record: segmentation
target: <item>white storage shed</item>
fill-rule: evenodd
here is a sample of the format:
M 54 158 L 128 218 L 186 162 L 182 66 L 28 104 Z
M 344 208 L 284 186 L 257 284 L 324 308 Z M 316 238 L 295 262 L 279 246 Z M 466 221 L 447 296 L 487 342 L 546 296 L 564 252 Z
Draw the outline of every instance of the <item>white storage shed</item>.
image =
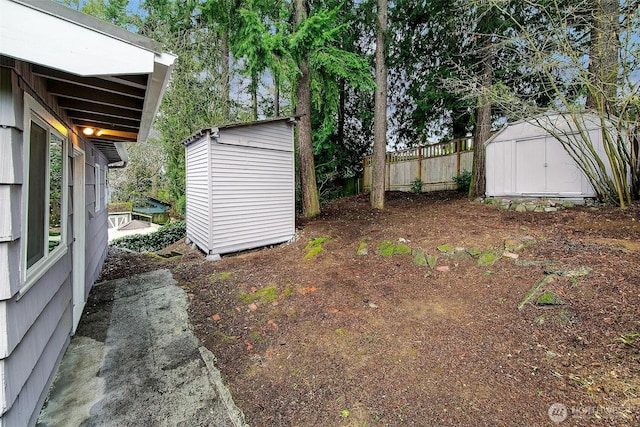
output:
M 603 160 L 607 158 L 602 143 L 602 130 L 600 118 L 594 114 L 585 113 L 575 117 L 555 114 L 526 119 L 509 124 L 495 134 L 485 143 L 486 157 L 486 197 L 532 197 L 582 199 L 596 196 L 595 191 L 582 171 L 553 134 L 561 135 L 566 140 L 577 140 L 580 128 L 588 135 L 595 149 Z M 578 127 L 574 121 L 581 120 Z
M 294 132 L 295 117 L 274 119 L 202 129 L 182 142 L 186 149 L 186 222 L 187 238 L 210 256 L 216 257 L 221 254 L 240 251 L 288 241 L 295 235 Z

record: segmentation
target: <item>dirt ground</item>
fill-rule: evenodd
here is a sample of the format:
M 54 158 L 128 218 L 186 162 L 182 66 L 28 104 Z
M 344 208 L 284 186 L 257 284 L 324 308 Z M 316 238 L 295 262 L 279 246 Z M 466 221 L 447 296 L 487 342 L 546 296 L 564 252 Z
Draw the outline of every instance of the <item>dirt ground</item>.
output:
M 279 246 L 227 256 L 218 262 L 206 262 L 203 254 L 180 243 L 168 248 L 185 254 L 168 260 L 148 255 L 112 254 L 105 265 L 103 280 L 159 268 L 169 268 L 180 285 L 189 292 L 191 321 L 199 338 L 215 355 L 236 402 L 252 426 L 491 426 L 598 425 L 640 425 L 640 204 L 624 210 L 607 207 L 577 207 L 546 213 L 504 211 L 448 192 L 418 195 L 388 192 L 385 211 L 372 211 L 365 195 L 330 202 L 316 220 L 299 221 L 296 241 Z M 420 247 L 431 266 L 422 264 Z M 384 247 L 394 255 L 377 254 Z

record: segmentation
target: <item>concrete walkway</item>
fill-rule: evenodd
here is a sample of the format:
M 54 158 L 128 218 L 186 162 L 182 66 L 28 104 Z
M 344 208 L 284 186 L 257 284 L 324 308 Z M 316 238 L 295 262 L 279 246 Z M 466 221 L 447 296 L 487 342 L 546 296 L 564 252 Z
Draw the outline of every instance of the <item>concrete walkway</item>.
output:
M 122 227 L 118 229 L 114 228 L 108 228 L 108 241 L 110 242 L 118 238 L 135 235 L 144 235 L 152 233 L 156 231 L 160 228 L 160 225 L 155 224 L 151 223 L 144 223 L 148 225 L 144 227 L 128 228 L 124 228 Z
M 38 426 L 206 426 L 235 427 L 246 426 L 243 415 L 235 405 L 214 364 L 215 358 L 192 333 L 187 313 L 187 297 L 166 269 L 100 284 L 95 286 L 77 332 L 63 358 L 40 416 Z

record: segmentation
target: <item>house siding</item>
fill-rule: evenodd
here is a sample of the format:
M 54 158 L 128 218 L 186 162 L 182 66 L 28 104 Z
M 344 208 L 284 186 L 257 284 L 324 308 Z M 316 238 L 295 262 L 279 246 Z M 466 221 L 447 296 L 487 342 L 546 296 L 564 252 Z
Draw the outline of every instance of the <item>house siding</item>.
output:
M 56 114 L 62 123 L 68 123 L 38 77 L 31 74 L 29 64 L 0 56 L 0 78 L 0 148 L 2 152 L 0 179 L 0 307 L 0 426 L 34 425 L 56 368 L 69 342 L 72 326 L 72 250 L 86 250 L 88 264 L 85 272 L 88 289 L 98 275 L 105 257 L 108 239 L 106 229 L 107 215 L 102 202 L 100 211 L 96 212 L 94 206 L 93 178 L 87 173 L 86 200 L 87 219 L 85 232 L 87 237 L 86 248 L 73 248 L 73 208 L 71 168 L 64 195 L 67 199 L 69 208 L 66 220 L 67 251 L 25 292 L 21 292 L 21 232 L 24 213 L 22 209 L 23 185 L 25 172 L 23 168 L 24 132 L 24 101 L 26 92 Z M 96 162 L 106 169 L 106 157 L 69 132 L 67 166 L 72 163 L 72 143 L 79 145 L 87 154 L 87 170 L 92 172 Z
M 191 182 L 194 189 L 196 181 L 200 185 L 197 192 L 187 193 L 187 236 L 208 254 L 223 254 L 283 242 L 291 239 L 295 231 L 295 204 L 293 134 L 291 125 L 282 120 L 228 128 L 221 127 L 218 131 L 218 136 L 209 143 L 209 172 L 205 175 L 205 168 L 192 166 L 194 150 L 203 150 L 195 145 L 202 141 L 187 145 L 187 182 Z M 196 224 L 190 224 L 189 209 L 195 204 L 203 204 L 206 194 L 210 209 L 208 218 L 203 217 L 207 209 L 202 208 Z M 205 248 L 197 241 L 208 240 Z

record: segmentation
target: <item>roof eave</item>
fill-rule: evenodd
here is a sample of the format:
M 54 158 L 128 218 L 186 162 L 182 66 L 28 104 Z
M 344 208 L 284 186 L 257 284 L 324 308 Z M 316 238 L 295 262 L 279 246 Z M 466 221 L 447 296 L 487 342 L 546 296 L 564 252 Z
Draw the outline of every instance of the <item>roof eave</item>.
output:
M 156 55 L 154 63 L 154 71 L 149 77 L 149 81 L 145 98 L 137 141 L 142 142 L 146 141 L 149 136 L 154 119 L 159 110 L 162 98 L 167 87 L 175 64 L 176 56 L 168 53 L 162 53 Z

